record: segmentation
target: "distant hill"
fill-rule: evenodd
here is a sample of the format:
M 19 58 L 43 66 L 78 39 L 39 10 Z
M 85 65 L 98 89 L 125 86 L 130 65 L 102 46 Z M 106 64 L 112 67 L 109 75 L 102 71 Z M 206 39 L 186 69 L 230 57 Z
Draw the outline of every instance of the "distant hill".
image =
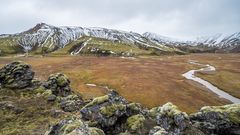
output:
M 57 55 L 64 54 L 74 55 L 83 54 L 108 55 L 126 56 L 141 55 L 150 55 L 173 54 L 184 54 L 187 52 L 239 52 L 240 38 L 240 33 L 236 33 L 225 37 L 223 35 L 210 37 L 199 38 L 195 41 L 182 41 L 162 36 L 152 33 L 148 32 L 141 34 L 111 29 L 92 27 L 94 28 L 74 27 L 68 27 L 64 26 L 58 27 L 50 25 L 44 23 L 40 23 L 26 31 L 20 33 L 8 35 L 6 34 L 0 36 L 0 55 L 17 54 L 25 53 L 26 52 L 34 54 L 42 54 L 49 53 Z

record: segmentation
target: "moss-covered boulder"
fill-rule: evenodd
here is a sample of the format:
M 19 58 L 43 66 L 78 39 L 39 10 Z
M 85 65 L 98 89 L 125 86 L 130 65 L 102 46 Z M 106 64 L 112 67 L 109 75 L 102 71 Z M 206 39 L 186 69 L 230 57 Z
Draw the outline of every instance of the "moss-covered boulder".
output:
M 45 135 L 104 135 L 104 133 L 101 129 L 93 128 L 89 128 L 80 118 L 74 117 L 69 117 L 71 118 L 67 118 L 61 121 L 55 125 L 52 126 L 49 131 L 46 132 Z
M 170 103 L 167 103 L 162 106 L 155 108 L 154 108 L 150 110 L 150 115 L 155 117 L 158 126 L 159 126 L 165 129 L 168 133 L 173 134 L 182 134 L 186 128 L 190 127 L 191 125 L 191 123 L 188 116 L 185 112 L 181 112 L 176 106 L 169 102 Z
M 207 134 L 218 134 L 222 135 L 227 134 L 236 134 L 240 135 L 240 104 L 230 104 L 232 105 L 218 106 L 210 106 L 202 107 L 199 112 L 190 115 L 190 116 L 191 121 L 193 122 L 195 127 L 197 127 Z
M 115 91 L 111 91 L 109 94 L 101 97 L 98 97 L 94 99 L 83 107 L 80 112 L 81 112 L 82 115 L 84 120 L 91 121 L 91 123 L 95 123 L 96 125 L 100 127 L 108 134 L 115 134 L 119 133 L 123 130 L 121 125 L 125 124 L 127 118 L 126 113 L 126 106 L 128 103 L 126 100 L 117 93 Z
M 34 77 L 34 73 L 31 68 L 31 66 L 19 61 L 15 62 L 13 62 L 4 66 L 4 67 L 0 69 L 0 86 L 7 88 L 18 89 L 26 88 L 26 87 L 31 85 L 32 84 L 32 80 Z
M 129 105 L 128 103 L 126 107 L 127 115 L 128 116 L 133 116 L 131 115 L 141 114 L 146 115 L 148 112 L 149 111 L 145 108 L 139 103 L 129 103 Z
M 127 127 L 129 132 L 132 133 L 141 135 L 141 133 L 143 133 L 144 124 L 145 118 L 143 115 L 137 114 L 139 115 L 134 115 L 128 118 L 127 121 Z
M 154 128 L 150 130 L 149 135 L 167 135 L 168 133 L 165 129 L 159 126 L 155 126 Z
M 44 88 L 49 89 L 51 90 L 54 95 L 59 96 L 65 97 L 73 93 L 72 92 L 72 91 L 70 87 L 70 81 L 67 76 L 61 73 L 58 73 L 50 75 L 48 79 L 43 85 Z
M 80 110 L 84 104 L 84 102 L 80 96 L 72 94 L 73 95 L 69 95 L 66 97 L 61 97 L 59 101 L 60 108 L 64 110 L 66 112 L 72 112 Z
M 105 135 L 105 134 L 101 129 L 93 127 L 89 127 L 90 133 L 92 135 Z

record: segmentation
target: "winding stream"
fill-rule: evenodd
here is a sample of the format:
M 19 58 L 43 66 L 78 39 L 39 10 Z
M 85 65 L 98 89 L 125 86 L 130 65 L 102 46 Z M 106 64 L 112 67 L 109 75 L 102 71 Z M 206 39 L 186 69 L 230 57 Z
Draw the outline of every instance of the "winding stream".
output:
M 217 94 L 220 98 L 224 98 L 234 103 L 240 103 L 240 99 L 230 95 L 230 94 L 227 93 L 213 85 L 211 83 L 200 78 L 195 76 L 194 73 L 197 72 L 201 71 L 208 72 L 214 71 L 216 70 L 215 67 L 212 66 L 207 64 L 207 65 L 202 64 L 198 63 L 196 62 L 198 61 L 189 61 L 189 63 L 202 66 L 206 66 L 205 67 L 197 70 L 191 70 L 181 75 L 183 76 L 187 79 L 192 80 L 199 83 L 203 85 L 213 92 Z

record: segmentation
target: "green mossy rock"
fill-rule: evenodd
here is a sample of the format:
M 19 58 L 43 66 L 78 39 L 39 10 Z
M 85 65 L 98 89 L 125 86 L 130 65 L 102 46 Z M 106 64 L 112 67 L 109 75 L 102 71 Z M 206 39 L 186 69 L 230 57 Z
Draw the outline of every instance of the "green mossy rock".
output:
M 16 89 L 22 89 L 27 87 L 31 85 L 34 77 L 34 73 L 31 68 L 31 66 L 24 63 L 20 61 L 16 61 L 6 65 L 2 68 L 0 70 L 0 86 L 7 88 Z
M 100 113 L 105 116 L 107 117 L 111 117 L 112 116 L 118 111 L 122 111 L 126 110 L 126 105 L 120 104 L 111 104 L 113 105 L 104 106 L 100 108 Z
M 50 89 L 54 95 L 59 96 L 65 97 L 72 94 L 72 91 L 70 87 L 70 81 L 67 76 L 61 73 L 58 73 L 50 75 L 48 79 L 42 86 L 46 89 Z
M 144 125 L 145 117 L 143 115 L 137 114 L 139 115 L 134 115 L 128 118 L 127 121 L 127 126 L 130 133 L 134 133 L 141 134 L 141 131 Z

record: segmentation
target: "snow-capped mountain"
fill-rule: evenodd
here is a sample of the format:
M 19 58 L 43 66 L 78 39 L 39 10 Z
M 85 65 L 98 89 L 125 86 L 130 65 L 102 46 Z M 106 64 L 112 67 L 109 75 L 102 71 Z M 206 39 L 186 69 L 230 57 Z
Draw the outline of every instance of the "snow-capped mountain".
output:
M 199 37 L 192 41 L 183 41 L 176 39 L 171 38 L 159 35 L 154 33 L 148 32 L 147 32 L 143 34 L 143 36 L 154 42 L 156 42 L 163 45 L 172 46 L 176 46 L 174 47 L 181 48 L 184 52 L 187 48 L 195 49 L 195 48 L 199 49 L 200 48 L 203 52 L 204 50 L 204 49 L 208 51 L 211 50 L 211 52 L 215 51 L 232 52 L 239 52 L 240 44 L 240 32 L 228 35 L 224 34 L 218 34 L 211 36 Z
M 12 44 L 21 46 L 24 50 L 26 52 L 32 51 L 34 49 L 41 48 L 47 48 L 47 52 L 52 52 L 61 48 L 63 48 L 67 45 L 83 37 L 91 37 L 100 38 L 124 44 L 130 44 L 135 46 L 141 49 L 145 49 L 150 50 L 148 49 L 156 50 L 162 52 L 171 52 L 180 51 L 176 49 L 171 47 L 168 47 L 164 45 L 154 41 L 140 34 L 132 32 L 128 32 L 119 30 L 110 29 L 95 27 L 86 28 L 84 27 L 68 27 L 64 26 L 58 27 L 51 25 L 50 25 L 43 23 L 39 23 L 34 27 L 26 31 L 20 33 L 9 35 L 7 35 L 7 37 L 14 37 L 17 42 L 16 43 L 11 40 Z M 6 34 L 5 36 L 4 34 L 1 38 L 6 38 Z
M 65 48 L 65 46 L 79 39 L 79 38 L 88 37 L 100 38 L 119 43 L 133 45 L 139 49 L 152 50 L 156 50 L 160 52 L 182 53 L 183 52 L 214 52 L 218 51 L 229 52 L 240 52 L 240 33 L 235 33 L 231 35 L 217 34 L 213 36 L 197 38 L 196 40 L 192 41 L 183 41 L 159 35 L 151 32 L 147 32 L 140 34 L 133 32 L 129 32 L 118 30 L 104 28 L 94 27 L 89 28 L 81 27 L 68 27 L 64 26 L 58 27 L 50 25 L 43 23 L 39 23 L 34 27 L 26 31 L 20 33 L 9 35 L 0 35 L 0 43 L 5 45 L 12 46 L 11 49 L 15 49 L 14 45 L 22 47 L 25 52 L 31 51 L 35 49 L 42 48 L 40 49 L 46 48 L 48 52 L 52 52 L 61 48 Z M 6 50 L 6 46 L 4 51 L 1 52 L 16 52 L 12 51 Z M 90 41 L 94 43 L 94 39 Z
M 143 33 L 143 36 L 152 41 L 156 43 L 158 43 L 164 45 L 173 46 L 177 46 L 183 43 L 186 43 L 186 41 L 184 41 L 177 39 L 172 38 L 160 35 L 155 33 L 150 32 L 147 32 Z
M 84 36 L 89 36 L 107 39 L 110 40 L 122 42 L 127 43 L 132 43 L 132 44 L 136 43 L 140 44 L 144 46 L 148 46 L 156 48 L 161 50 L 156 43 L 150 42 L 152 41 L 145 37 L 140 34 L 132 32 L 128 32 L 110 29 L 93 27 L 94 28 L 74 27 L 57 27 L 43 23 L 39 23 L 41 24 L 38 24 L 33 28 L 27 31 L 17 34 L 20 36 L 19 43 L 22 46 L 27 49 L 30 49 L 36 46 L 45 46 L 53 50 L 57 48 L 62 48 L 70 42 Z
M 240 45 L 240 32 L 232 34 L 225 35 L 227 34 L 217 34 L 212 36 L 204 37 L 197 38 L 195 42 L 197 43 L 201 43 L 210 47 L 216 47 L 222 49 L 231 50 Z

